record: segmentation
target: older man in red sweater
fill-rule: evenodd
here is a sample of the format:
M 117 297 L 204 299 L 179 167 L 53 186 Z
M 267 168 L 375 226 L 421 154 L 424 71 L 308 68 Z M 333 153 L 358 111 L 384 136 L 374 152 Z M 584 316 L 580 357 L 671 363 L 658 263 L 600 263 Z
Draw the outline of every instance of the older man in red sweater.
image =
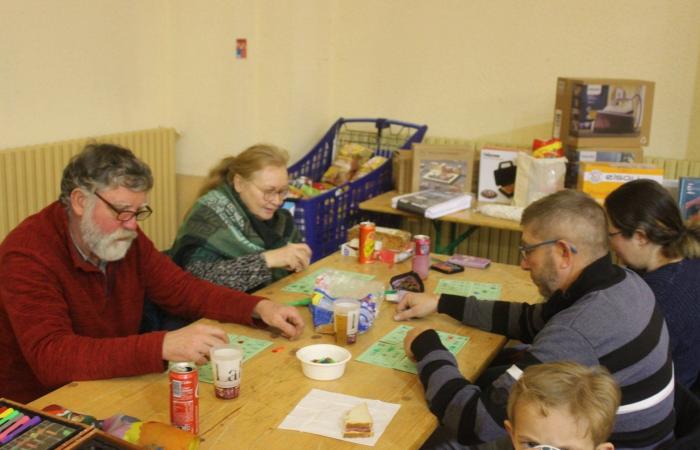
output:
M 60 199 L 18 225 L 0 245 L 0 396 L 26 403 L 71 381 L 129 376 L 164 371 L 166 361 L 192 361 L 203 363 L 210 347 L 228 341 L 226 333 L 217 327 L 195 323 L 175 331 L 137 334 L 142 317 L 143 303 L 146 296 L 172 314 L 190 318 L 205 317 L 222 321 L 252 324 L 257 320 L 278 328 L 289 338 L 296 338 L 302 331 L 305 324 L 294 308 L 279 305 L 269 300 L 218 286 L 196 278 L 179 269 L 169 258 L 161 254 L 139 228 L 137 221 L 149 217 L 148 193 L 153 183 L 150 169 L 129 150 L 103 143 L 88 146 L 68 164 L 63 173 Z

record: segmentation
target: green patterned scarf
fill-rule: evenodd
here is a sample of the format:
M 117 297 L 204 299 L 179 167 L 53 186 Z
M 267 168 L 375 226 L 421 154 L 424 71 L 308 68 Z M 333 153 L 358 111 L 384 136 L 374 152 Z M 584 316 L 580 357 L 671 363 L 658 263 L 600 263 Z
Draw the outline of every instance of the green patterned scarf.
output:
M 292 242 L 300 242 L 301 237 L 294 224 L 291 214 L 282 208 L 278 209 L 270 220 L 262 221 L 252 215 L 235 190 L 226 182 L 199 198 L 188 214 L 179 230 L 173 246 L 167 253 L 181 267 L 196 261 L 214 262 L 265 251 L 282 247 Z M 290 273 L 283 269 L 272 269 L 273 280 L 279 279 Z

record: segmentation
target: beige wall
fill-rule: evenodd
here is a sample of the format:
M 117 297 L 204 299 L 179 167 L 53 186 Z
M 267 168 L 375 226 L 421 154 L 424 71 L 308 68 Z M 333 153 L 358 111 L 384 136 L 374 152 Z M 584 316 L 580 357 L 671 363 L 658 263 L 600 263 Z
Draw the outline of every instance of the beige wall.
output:
M 696 71 L 695 89 L 693 107 L 689 121 L 690 131 L 688 139 L 688 145 L 687 158 L 696 160 L 700 160 L 700 54 L 699 54 Z
M 306 153 L 338 116 L 380 116 L 427 123 L 432 135 L 528 144 L 535 137 L 547 137 L 550 133 L 555 80 L 558 75 L 642 78 L 657 82 L 651 141 L 647 154 L 681 158 L 691 153 L 690 141 L 700 139 L 700 3 L 695 0 L 588 0 L 539 0 L 533 3 L 514 0 L 439 0 L 329 0 L 209 0 L 203 3 L 186 0 L 0 0 L 0 148 L 161 125 L 175 126 L 182 133 L 177 163 L 178 173 L 202 176 L 216 160 L 260 140 L 288 146 L 294 159 Z M 250 59 L 235 60 L 235 38 L 248 37 Z
M 170 32 L 163 13 L 169 3 L 165 0 L 132 1 L 84 0 L 0 0 L 0 148 L 6 148 L 123 131 L 151 128 L 161 125 L 170 125 L 163 116 L 162 87 L 167 75 L 161 70 L 164 64 L 161 51 Z

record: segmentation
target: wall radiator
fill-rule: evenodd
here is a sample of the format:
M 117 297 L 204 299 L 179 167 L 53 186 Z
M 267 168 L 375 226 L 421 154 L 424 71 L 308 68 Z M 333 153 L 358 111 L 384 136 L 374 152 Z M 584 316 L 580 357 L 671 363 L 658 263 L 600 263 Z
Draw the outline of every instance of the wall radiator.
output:
M 154 242 L 157 248 L 162 250 L 168 248 L 172 244 L 177 228 L 175 180 L 175 144 L 179 136 L 173 128 L 157 128 L 144 130 L 9 149 L 0 151 L 0 242 L 19 223 L 25 218 L 58 199 L 62 172 L 71 157 L 76 154 L 88 143 L 111 143 L 130 149 L 151 168 L 154 178 L 154 186 L 149 198 L 149 203 L 154 211 L 152 216 L 139 224 L 143 230 Z

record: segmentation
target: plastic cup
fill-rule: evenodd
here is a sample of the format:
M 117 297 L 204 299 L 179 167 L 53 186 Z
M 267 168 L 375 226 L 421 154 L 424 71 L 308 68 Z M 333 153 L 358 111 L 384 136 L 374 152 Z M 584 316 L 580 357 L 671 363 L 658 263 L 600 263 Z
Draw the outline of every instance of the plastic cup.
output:
M 240 346 L 232 344 L 222 344 L 224 345 L 215 346 L 210 349 L 210 358 L 212 370 L 212 375 L 215 392 L 216 397 L 222 399 L 233 399 L 238 397 L 240 393 L 241 374 L 242 374 L 241 366 L 243 358 L 243 351 Z
M 341 299 L 334 301 L 334 329 L 336 336 L 336 343 L 340 345 L 355 344 L 358 332 L 360 308 L 360 302 L 353 299 Z

